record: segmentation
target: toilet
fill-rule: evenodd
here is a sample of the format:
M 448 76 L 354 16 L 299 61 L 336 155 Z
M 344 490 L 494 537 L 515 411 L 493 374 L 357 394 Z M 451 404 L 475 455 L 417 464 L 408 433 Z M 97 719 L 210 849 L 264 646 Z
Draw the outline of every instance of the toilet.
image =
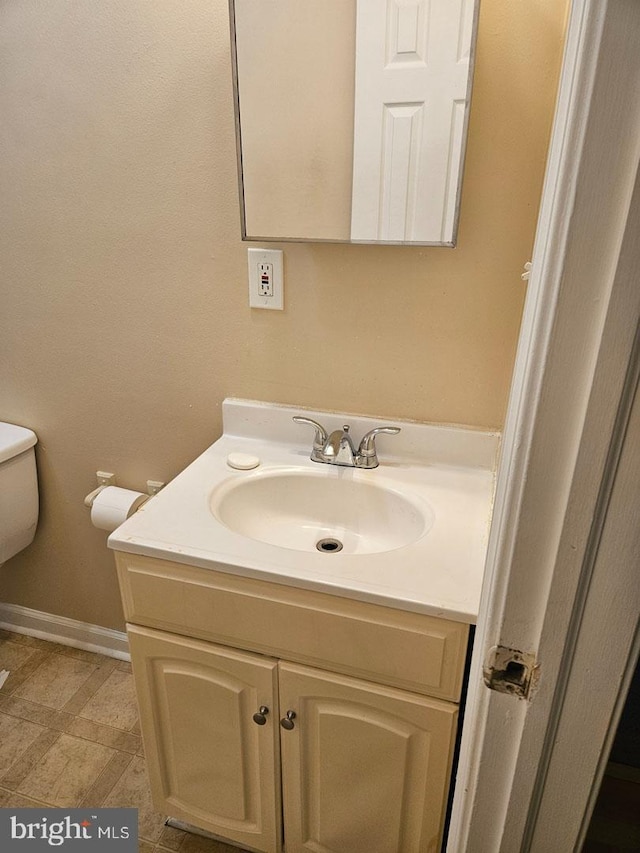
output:
M 38 488 L 34 447 L 38 437 L 30 429 L 6 423 L 0 422 L 0 565 L 29 545 L 34 537 L 38 519 Z

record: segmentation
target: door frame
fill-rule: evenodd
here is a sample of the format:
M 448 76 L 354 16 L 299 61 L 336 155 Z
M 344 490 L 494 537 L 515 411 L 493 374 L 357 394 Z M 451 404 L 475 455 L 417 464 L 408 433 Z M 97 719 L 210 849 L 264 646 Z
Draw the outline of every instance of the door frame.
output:
M 580 848 L 637 652 L 637 561 L 640 557 L 636 527 L 640 512 L 639 491 L 620 481 L 620 458 L 637 460 L 637 421 L 630 422 L 640 358 L 637 336 L 640 306 L 640 190 L 637 183 L 640 148 L 640 4 L 635 0 L 572 0 L 562 73 L 525 307 L 504 434 L 481 605 L 470 672 L 469 691 L 447 849 L 448 853 L 499 853 Z M 488 652 L 495 645 L 534 654 L 540 667 L 528 700 L 488 690 L 481 675 Z M 597 581 L 608 572 L 614 586 L 631 591 L 617 603 L 626 613 L 606 614 L 597 597 L 603 593 Z M 628 548 L 604 563 L 602 543 L 613 523 Z M 606 691 L 592 691 L 586 704 L 583 652 L 592 648 L 588 685 L 612 675 Z M 559 756 L 569 747 L 581 759 L 563 767 L 563 785 L 558 785 Z M 549 848 L 548 839 L 561 837 L 565 846 Z M 618 510 L 618 494 L 624 493 L 626 512 Z

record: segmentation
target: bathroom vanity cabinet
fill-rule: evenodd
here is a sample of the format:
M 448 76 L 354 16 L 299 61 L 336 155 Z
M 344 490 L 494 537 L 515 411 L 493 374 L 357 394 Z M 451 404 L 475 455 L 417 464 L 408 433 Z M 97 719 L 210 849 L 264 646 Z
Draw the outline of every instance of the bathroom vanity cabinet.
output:
M 422 853 L 440 850 L 448 793 L 469 629 L 465 624 L 301 588 L 128 553 L 115 554 L 126 618 L 154 806 L 160 811 L 247 848 L 266 853 L 318 851 L 329 853 Z

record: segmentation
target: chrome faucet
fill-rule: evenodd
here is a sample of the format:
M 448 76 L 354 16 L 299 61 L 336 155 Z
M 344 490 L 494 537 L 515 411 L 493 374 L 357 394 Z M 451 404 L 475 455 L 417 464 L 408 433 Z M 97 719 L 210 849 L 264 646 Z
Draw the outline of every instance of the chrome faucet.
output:
M 322 425 L 311 419 L 301 416 L 293 416 L 293 422 L 314 426 L 315 430 L 312 452 L 310 457 L 312 461 L 328 464 L 369 469 L 377 467 L 379 463 L 377 456 L 375 439 L 378 434 L 382 433 L 395 435 L 401 431 L 399 427 L 378 427 L 369 431 L 362 439 L 357 451 L 349 432 L 350 428 L 347 424 L 329 434 Z
M 331 464 L 343 465 L 349 467 L 355 467 L 356 451 L 351 437 L 349 434 L 349 425 L 345 424 L 342 429 L 337 429 L 331 433 L 325 443 L 323 450 L 324 461 Z

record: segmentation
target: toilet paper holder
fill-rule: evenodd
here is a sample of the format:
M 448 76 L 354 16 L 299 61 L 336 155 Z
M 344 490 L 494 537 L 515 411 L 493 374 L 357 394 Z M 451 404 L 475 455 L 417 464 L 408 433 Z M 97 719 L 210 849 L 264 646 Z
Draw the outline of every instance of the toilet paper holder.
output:
M 112 473 L 97 471 L 96 474 L 98 484 L 97 488 L 90 492 L 84 499 L 84 505 L 89 508 L 91 508 L 98 494 L 104 490 L 108 486 L 116 484 L 116 475 Z
M 97 488 L 90 492 L 84 499 L 84 506 L 91 508 L 97 496 L 107 487 L 116 485 L 116 475 L 110 472 L 96 471 L 97 484 Z M 157 494 L 165 485 L 163 482 L 152 480 L 147 480 L 147 494 L 151 497 Z

